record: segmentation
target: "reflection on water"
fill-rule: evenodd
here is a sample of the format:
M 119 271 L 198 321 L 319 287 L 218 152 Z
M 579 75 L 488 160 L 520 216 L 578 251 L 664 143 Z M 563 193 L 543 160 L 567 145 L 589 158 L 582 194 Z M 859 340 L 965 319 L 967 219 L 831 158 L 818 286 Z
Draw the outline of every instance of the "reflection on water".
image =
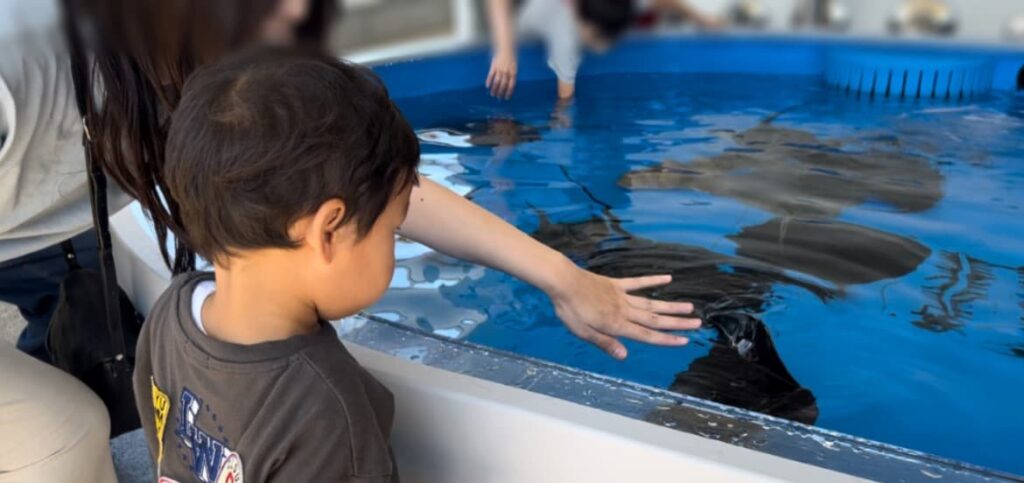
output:
M 973 303 L 988 297 L 994 278 L 994 266 L 984 261 L 957 253 L 945 252 L 940 253 L 940 261 L 937 266 L 941 273 L 928 277 L 930 284 L 923 287 L 924 292 L 933 300 L 913 313 L 920 318 L 912 324 L 925 329 L 938 332 L 959 329 L 973 318 Z

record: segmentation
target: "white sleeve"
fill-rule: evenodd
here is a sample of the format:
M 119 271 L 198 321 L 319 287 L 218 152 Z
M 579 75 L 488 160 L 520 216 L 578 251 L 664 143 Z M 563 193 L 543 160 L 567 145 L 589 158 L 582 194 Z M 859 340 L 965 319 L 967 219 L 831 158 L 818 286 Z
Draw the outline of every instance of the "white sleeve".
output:
M 7 112 L 6 106 L 9 102 L 13 107 L 13 100 L 8 99 L 10 95 L 3 78 L 0 76 L 0 107 L 0 133 L 0 151 L 1 151 L 8 135 L 9 126 L 7 118 L 11 116 Z
M 549 66 L 561 82 L 574 83 L 581 58 L 581 43 L 577 23 L 569 2 L 565 0 L 527 0 L 522 8 L 519 17 L 519 30 L 526 35 L 535 35 L 544 41 L 547 52 Z
M 560 81 L 568 83 L 574 83 L 581 60 L 581 49 L 578 32 L 574 23 L 571 27 L 554 32 L 547 42 L 548 56 L 548 65 L 553 70 Z
M 0 117 L 6 129 L 6 137 L 0 150 L 0 261 L 9 260 L 54 245 L 85 231 L 93 225 L 87 171 L 81 139 L 82 127 L 76 104 L 69 60 L 65 49 L 55 0 L 0 0 L 0 93 Z M 110 214 L 128 204 L 128 198 L 110 182 L 108 195 Z

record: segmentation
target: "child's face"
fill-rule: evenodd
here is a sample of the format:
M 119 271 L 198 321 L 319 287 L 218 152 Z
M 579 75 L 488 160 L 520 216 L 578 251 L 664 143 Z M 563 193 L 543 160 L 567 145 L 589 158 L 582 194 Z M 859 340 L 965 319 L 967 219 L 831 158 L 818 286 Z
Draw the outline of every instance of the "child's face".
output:
M 393 275 L 395 263 L 395 237 L 409 210 L 412 186 L 403 190 L 391 200 L 369 232 L 362 238 L 342 234 L 331 241 L 334 256 L 317 270 L 319 280 L 314 280 L 316 298 L 314 302 L 321 317 L 332 320 L 347 316 L 372 305 L 387 291 Z M 338 230 L 354 232 L 356 223 L 352 222 Z

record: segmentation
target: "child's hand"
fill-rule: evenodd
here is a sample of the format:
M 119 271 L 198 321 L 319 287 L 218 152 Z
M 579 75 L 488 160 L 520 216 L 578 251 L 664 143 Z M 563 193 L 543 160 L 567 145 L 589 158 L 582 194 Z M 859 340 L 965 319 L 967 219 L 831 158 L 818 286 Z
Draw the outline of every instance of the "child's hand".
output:
M 492 96 L 508 100 L 515 90 L 517 71 L 517 60 L 514 52 L 500 51 L 493 58 L 490 70 L 486 80 L 486 86 L 490 91 Z
M 700 319 L 675 317 L 667 314 L 682 315 L 692 314 L 694 306 L 690 303 L 657 301 L 627 294 L 629 292 L 671 283 L 671 276 L 665 275 L 618 279 L 610 279 L 578 268 L 572 278 L 563 284 L 569 291 L 551 296 L 557 314 L 574 335 L 599 347 L 613 357 L 621 360 L 627 356 L 627 350 L 617 338 L 624 337 L 655 345 L 680 346 L 689 343 L 686 337 L 667 334 L 662 331 L 697 329 L 702 325 Z

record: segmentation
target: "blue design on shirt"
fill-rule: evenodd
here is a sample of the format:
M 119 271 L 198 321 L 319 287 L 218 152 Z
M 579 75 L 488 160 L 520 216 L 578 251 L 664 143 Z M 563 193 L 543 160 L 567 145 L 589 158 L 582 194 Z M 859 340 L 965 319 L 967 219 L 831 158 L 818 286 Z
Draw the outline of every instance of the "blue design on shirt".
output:
M 196 418 L 204 402 L 187 388 L 183 388 L 180 399 L 178 423 L 174 433 L 190 451 L 191 455 L 190 469 L 199 481 L 203 483 L 215 483 L 223 464 L 226 446 L 224 442 L 215 439 L 196 425 Z

